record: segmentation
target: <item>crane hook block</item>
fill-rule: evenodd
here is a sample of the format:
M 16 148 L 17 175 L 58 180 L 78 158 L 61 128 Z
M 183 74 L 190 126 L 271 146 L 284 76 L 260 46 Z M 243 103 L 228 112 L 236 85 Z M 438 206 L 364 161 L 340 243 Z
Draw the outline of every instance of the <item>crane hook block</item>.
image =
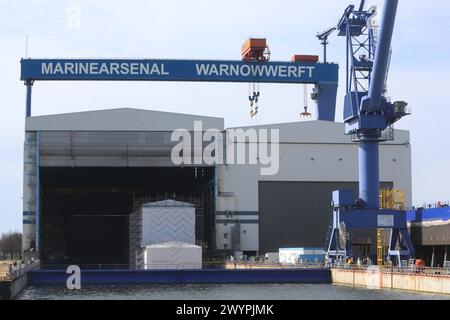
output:
M 306 106 L 304 109 L 305 111 L 299 115 L 303 118 L 311 118 L 312 116 L 312 114 L 308 112 L 308 108 Z

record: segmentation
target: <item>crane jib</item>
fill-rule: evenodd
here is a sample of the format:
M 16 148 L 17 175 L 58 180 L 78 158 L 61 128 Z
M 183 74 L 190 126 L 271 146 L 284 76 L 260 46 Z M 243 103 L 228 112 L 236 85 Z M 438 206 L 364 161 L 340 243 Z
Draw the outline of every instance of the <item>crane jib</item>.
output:
M 338 65 L 325 63 L 306 63 L 274 62 L 260 63 L 236 61 L 178 60 L 135 60 L 113 59 L 109 60 L 99 59 L 22 59 L 21 80 L 27 81 L 44 80 L 57 80 L 80 81 L 85 80 L 108 81 L 114 80 L 133 81 L 200 81 L 223 82 L 253 82 L 278 83 L 338 83 Z

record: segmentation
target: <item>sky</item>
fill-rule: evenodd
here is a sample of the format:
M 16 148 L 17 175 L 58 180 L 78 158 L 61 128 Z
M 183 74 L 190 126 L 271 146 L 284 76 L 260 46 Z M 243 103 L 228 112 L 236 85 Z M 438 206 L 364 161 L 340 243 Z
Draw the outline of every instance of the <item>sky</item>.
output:
M 348 4 L 359 4 L 359 0 L 317 0 L 313 1 L 295 0 L 270 1 L 266 0 L 227 1 L 205 0 L 123 1 L 101 0 L 0 0 L 0 105 L 2 112 L 0 131 L 0 232 L 22 229 L 23 143 L 24 139 L 25 87 L 19 79 L 21 57 L 154 58 L 201 59 L 240 59 L 240 47 L 247 37 L 266 37 L 272 53 L 272 60 L 287 61 L 294 54 L 322 54 L 322 49 L 314 34 L 337 23 Z M 450 201 L 449 185 L 450 177 L 450 109 L 445 98 L 450 86 L 450 42 L 444 40 L 450 35 L 450 3 L 446 0 L 421 1 L 417 0 L 400 0 L 393 44 L 393 53 L 388 84 L 389 94 L 393 100 L 406 100 L 412 109 L 412 115 L 396 124 L 396 128 L 411 130 L 413 173 L 413 203 L 419 205 L 441 201 Z M 247 84 L 123 82 L 39 82 L 34 85 L 32 115 L 41 115 L 125 107 L 223 117 L 226 127 L 260 124 L 291 122 L 299 119 L 303 101 L 302 87 L 294 85 L 261 85 L 260 112 L 256 119 L 250 119 Z M 345 38 L 332 36 L 328 51 L 328 60 L 340 63 L 340 85 L 337 106 L 337 121 L 342 121 L 345 69 Z M 381 14 L 382 0 L 368 0 L 368 5 L 378 5 Z

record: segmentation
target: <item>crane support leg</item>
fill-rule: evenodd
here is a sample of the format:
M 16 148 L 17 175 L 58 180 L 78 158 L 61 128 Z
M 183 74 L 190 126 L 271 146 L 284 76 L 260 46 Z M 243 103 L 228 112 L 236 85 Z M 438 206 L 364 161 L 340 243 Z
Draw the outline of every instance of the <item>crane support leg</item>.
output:
M 314 91 L 318 94 L 316 99 L 317 101 L 318 113 L 318 120 L 329 121 L 335 121 L 335 110 L 337 94 L 338 87 L 338 83 L 326 82 L 321 82 L 316 84 Z
M 407 228 L 407 224 L 406 211 L 401 210 L 364 208 L 353 204 L 354 200 L 351 190 L 341 190 L 333 192 L 333 203 L 334 207 L 333 214 L 333 228 L 327 244 L 327 255 L 335 259 L 341 259 L 352 256 L 352 244 L 351 235 L 354 230 L 367 230 L 379 228 L 387 229 L 391 229 L 391 235 L 388 255 L 390 259 L 394 258 L 398 258 L 398 264 L 402 259 L 406 260 L 414 256 L 415 252 Z M 343 230 L 346 234 L 345 239 L 340 234 L 340 228 L 344 228 Z M 345 245 L 340 240 L 344 240 Z
M 329 235 L 327 246 L 327 253 L 328 257 L 337 260 L 341 260 L 348 256 L 350 247 L 348 242 L 346 242 L 345 247 L 341 245 L 340 237 L 345 235 L 340 234 L 339 226 L 340 222 L 340 213 L 338 208 L 333 214 L 333 226 Z
M 32 95 L 32 91 L 33 81 L 27 80 L 26 82 L 25 80 L 26 90 L 26 118 L 31 117 L 31 109 Z

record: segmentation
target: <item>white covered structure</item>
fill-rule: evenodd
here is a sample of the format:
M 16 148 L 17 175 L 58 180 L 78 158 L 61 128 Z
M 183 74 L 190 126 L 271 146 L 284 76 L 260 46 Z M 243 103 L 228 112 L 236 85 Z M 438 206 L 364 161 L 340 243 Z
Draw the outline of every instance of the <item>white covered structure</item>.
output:
M 183 270 L 181 269 L 193 270 L 202 268 L 202 247 L 178 242 L 170 242 L 166 243 L 151 245 L 143 248 L 137 258 L 137 269 L 156 270 Z
M 141 218 L 141 236 L 140 246 L 145 246 L 164 243 L 172 241 L 195 245 L 195 208 L 193 204 L 171 200 L 165 200 L 144 204 L 140 210 Z
M 171 200 L 162 200 L 143 204 L 134 210 L 129 219 L 130 266 L 132 265 L 142 248 L 146 248 L 152 245 L 156 245 L 173 242 L 195 245 L 195 207 L 193 204 Z

